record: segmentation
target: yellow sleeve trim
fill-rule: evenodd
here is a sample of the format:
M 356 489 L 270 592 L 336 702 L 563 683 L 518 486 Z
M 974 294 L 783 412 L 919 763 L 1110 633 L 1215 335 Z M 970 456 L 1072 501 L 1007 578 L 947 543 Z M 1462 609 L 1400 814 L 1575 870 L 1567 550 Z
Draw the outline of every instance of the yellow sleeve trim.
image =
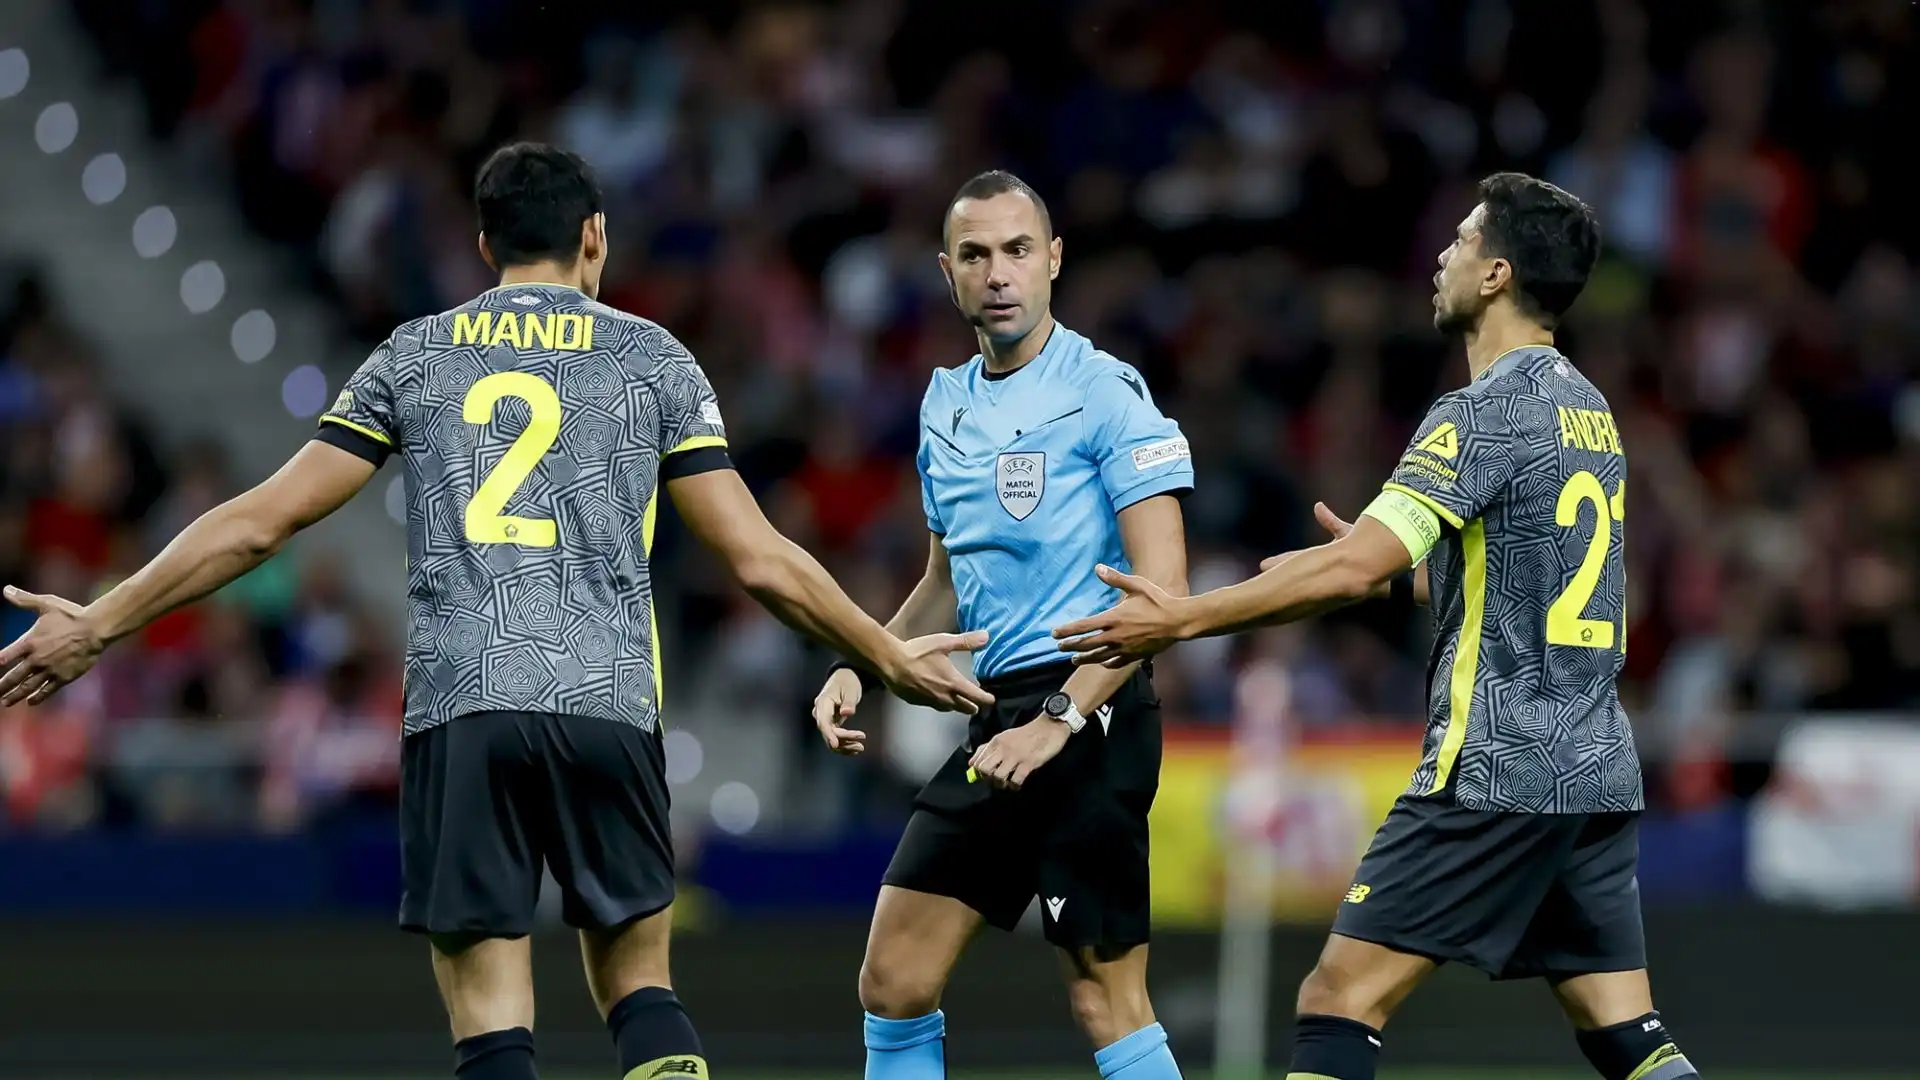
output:
M 1401 493 L 1411 497 L 1456 529 L 1464 529 L 1466 521 L 1424 493 L 1404 485 L 1390 482 L 1384 485 L 1383 490 Z
M 366 436 L 388 447 L 392 447 L 394 443 L 388 436 L 372 428 L 330 414 L 321 416 L 321 422 L 337 424 Z
M 710 447 L 727 447 L 727 439 L 723 436 L 701 435 L 687 438 L 668 451 L 667 455 Z
M 1388 528 L 1404 545 L 1414 565 L 1418 565 L 1439 541 L 1442 523 L 1431 508 L 1402 490 L 1385 490 L 1363 511 L 1363 515 L 1374 519 Z

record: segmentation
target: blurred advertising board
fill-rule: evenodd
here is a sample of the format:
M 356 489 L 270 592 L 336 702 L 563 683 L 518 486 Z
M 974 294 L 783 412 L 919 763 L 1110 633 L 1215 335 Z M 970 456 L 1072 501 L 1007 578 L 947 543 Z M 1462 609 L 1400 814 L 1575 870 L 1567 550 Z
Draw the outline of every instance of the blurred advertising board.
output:
M 1151 818 L 1153 911 L 1157 925 L 1191 930 L 1218 927 L 1225 904 L 1228 859 L 1261 866 L 1276 920 L 1324 923 L 1345 891 L 1373 833 L 1404 789 L 1420 758 L 1421 728 L 1417 723 L 1352 721 L 1324 731 L 1292 729 L 1284 722 L 1285 676 L 1280 670 L 1253 670 L 1242 675 L 1234 731 L 1168 730 L 1160 786 Z
M 1832 717 L 1805 719 L 1787 728 L 1778 748 L 1772 781 L 1755 803 L 1749 836 L 1748 866 L 1753 891 L 1769 900 L 1847 909 L 1920 905 L 1920 719 Z

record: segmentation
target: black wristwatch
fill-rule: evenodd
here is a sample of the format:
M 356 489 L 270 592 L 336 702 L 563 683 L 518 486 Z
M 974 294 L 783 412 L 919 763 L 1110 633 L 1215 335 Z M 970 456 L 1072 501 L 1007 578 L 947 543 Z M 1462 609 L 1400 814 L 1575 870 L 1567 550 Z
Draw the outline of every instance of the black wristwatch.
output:
M 1077 708 L 1069 695 L 1062 691 L 1050 695 L 1042 704 L 1042 714 L 1067 725 L 1070 734 L 1077 734 L 1086 726 L 1086 719 Z

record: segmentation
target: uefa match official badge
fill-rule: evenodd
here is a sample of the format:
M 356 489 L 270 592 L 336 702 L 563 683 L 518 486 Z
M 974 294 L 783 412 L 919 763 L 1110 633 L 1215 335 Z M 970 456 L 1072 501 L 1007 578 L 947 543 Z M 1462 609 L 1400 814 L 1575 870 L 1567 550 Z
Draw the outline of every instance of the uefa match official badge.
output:
M 1012 452 L 1000 454 L 996 464 L 996 489 L 1000 504 L 1014 519 L 1024 521 L 1038 506 L 1043 496 L 1045 484 L 1045 452 Z

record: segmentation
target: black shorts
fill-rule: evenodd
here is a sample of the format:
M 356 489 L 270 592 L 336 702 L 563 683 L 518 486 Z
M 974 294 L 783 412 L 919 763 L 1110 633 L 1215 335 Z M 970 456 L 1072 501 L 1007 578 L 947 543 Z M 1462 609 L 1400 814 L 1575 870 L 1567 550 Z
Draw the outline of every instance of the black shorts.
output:
M 1637 875 L 1637 813 L 1549 814 L 1487 812 L 1458 807 L 1446 792 L 1400 798 L 1377 833 L 1336 916 L 1332 932 L 1438 960 L 1463 962 L 1500 979 L 1565 976 L 1642 969 L 1647 963 Z
M 1113 695 L 1106 726 L 1096 714 L 1053 760 L 1034 772 L 1020 791 L 1008 791 L 967 775 L 973 750 L 999 732 L 1032 720 L 1072 672 L 1071 664 L 1051 664 L 982 682 L 996 697 L 995 706 L 971 719 L 968 738 L 924 788 L 883 881 L 890 886 L 959 899 L 1000 929 L 1012 929 L 1038 895 L 1046 939 L 1062 948 L 1126 949 L 1149 940 L 1150 906 L 1148 815 L 1157 789 L 1161 752 L 1160 707 L 1144 667 Z
M 402 928 L 418 932 L 521 936 L 532 930 L 544 863 L 560 887 L 564 921 L 577 928 L 607 929 L 664 909 L 673 900 L 675 880 L 662 742 L 659 732 L 601 718 L 524 712 L 472 713 L 404 738 L 400 815 L 403 871 Z

